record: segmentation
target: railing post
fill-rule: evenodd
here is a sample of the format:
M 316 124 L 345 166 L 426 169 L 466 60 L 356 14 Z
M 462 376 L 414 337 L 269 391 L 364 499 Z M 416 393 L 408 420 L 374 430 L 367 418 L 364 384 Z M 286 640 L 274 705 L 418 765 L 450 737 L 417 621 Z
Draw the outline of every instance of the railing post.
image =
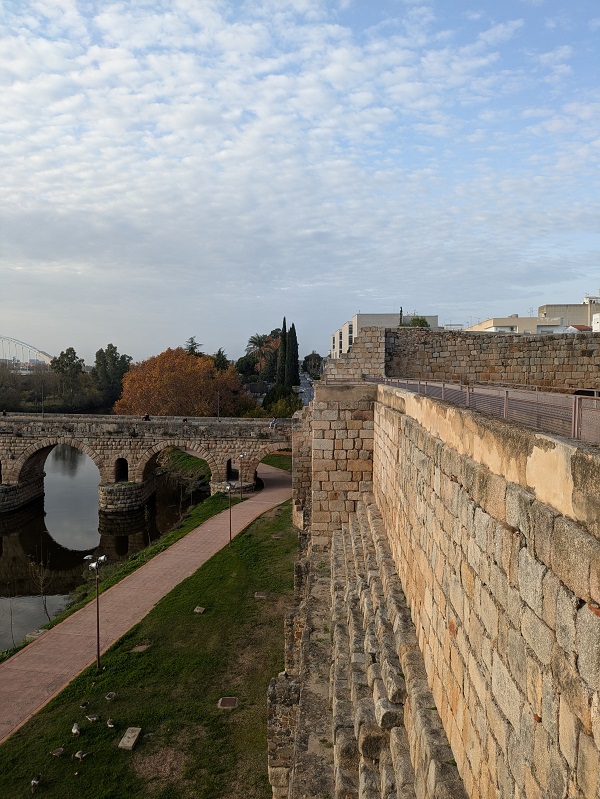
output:
M 574 439 L 579 440 L 581 433 L 581 425 L 580 421 L 581 407 L 581 396 L 573 395 L 572 416 L 572 422 L 571 437 Z
M 445 384 L 446 383 L 442 382 L 442 390 L 441 397 L 443 401 L 445 398 Z
M 466 405 L 465 405 L 467 408 L 470 407 L 470 399 L 469 386 L 467 383 L 466 388 Z
M 504 419 L 508 418 L 508 414 L 509 394 L 509 390 L 505 388 L 504 395 L 504 400 L 503 417 Z

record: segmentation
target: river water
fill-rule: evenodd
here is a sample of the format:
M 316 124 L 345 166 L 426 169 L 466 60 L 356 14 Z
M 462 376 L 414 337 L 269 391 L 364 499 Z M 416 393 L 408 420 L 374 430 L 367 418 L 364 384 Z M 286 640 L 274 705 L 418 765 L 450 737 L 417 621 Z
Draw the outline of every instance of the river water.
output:
M 158 479 L 156 498 L 140 511 L 124 514 L 99 514 L 98 507 L 99 472 L 89 456 L 67 445 L 58 445 L 48 456 L 45 466 L 45 498 L 17 512 L 0 516 L 0 651 L 12 647 L 65 607 L 70 592 L 90 578 L 86 554 L 106 554 L 110 562 L 120 561 L 143 548 L 173 526 L 190 501 L 199 501 L 197 497 L 182 498 L 179 490 Z

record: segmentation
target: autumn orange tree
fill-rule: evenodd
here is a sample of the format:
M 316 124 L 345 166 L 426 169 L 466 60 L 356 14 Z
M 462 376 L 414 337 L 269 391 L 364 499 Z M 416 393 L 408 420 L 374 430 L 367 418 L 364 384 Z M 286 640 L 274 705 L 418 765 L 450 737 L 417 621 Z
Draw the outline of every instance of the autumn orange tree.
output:
M 219 411 L 222 416 L 239 416 L 255 407 L 255 402 L 244 390 L 234 366 L 218 371 L 211 356 L 196 356 L 179 347 L 175 349 L 168 349 L 162 353 L 130 367 L 123 380 L 123 390 L 121 398 L 114 406 L 115 413 L 124 415 L 193 416 L 216 416 Z

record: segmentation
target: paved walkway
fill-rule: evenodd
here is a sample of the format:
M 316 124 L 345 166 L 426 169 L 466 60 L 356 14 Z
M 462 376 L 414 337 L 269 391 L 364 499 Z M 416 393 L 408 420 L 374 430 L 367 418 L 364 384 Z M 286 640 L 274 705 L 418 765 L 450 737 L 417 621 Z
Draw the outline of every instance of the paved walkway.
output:
M 92 602 L 30 644 L 0 666 L 0 744 L 5 740 L 96 659 L 96 605 Z M 179 541 L 100 596 L 100 644 L 102 653 L 149 613 L 156 603 L 230 541 L 229 513 L 228 509 L 196 528 Z M 234 536 L 260 515 L 291 497 L 291 474 L 260 463 L 259 476 L 264 480 L 264 490 L 231 508 L 232 532 Z

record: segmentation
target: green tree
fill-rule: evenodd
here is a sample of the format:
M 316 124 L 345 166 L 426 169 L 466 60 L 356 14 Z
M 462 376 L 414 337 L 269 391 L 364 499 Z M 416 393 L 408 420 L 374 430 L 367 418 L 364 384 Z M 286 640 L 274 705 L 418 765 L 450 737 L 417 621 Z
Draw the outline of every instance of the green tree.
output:
M 285 370 L 284 373 L 284 387 L 290 392 L 293 386 L 298 386 L 300 382 L 299 369 L 298 345 L 295 326 L 292 322 L 286 338 Z
M 96 352 L 95 365 L 92 370 L 92 378 L 107 405 L 111 406 L 120 398 L 122 391 L 122 380 L 129 368 L 132 360 L 131 356 L 125 354 L 121 355 L 113 344 L 108 344 L 106 349 L 100 349 Z
M 80 383 L 84 367 L 84 360 L 78 357 L 74 348 L 70 346 L 57 357 L 53 358 L 50 364 L 50 368 L 60 377 L 60 384 L 59 393 L 64 397 L 72 404 L 75 394 Z
M 303 406 L 302 402 L 294 393 L 281 398 L 272 403 L 266 408 L 271 416 L 278 418 L 290 418 L 297 410 L 301 410 Z
M 256 373 L 256 360 L 254 355 L 244 355 L 236 361 L 235 367 L 239 375 L 243 378 L 243 382 L 248 383 L 259 379 Z
M 217 370 L 220 371 L 224 371 L 228 369 L 231 364 L 224 351 L 223 348 L 219 348 L 215 354 L 211 356 Z
M 188 354 L 193 355 L 199 357 L 205 354 L 200 350 L 200 346 L 196 341 L 196 336 L 191 336 L 185 343 L 185 350 Z
M 410 327 L 415 327 L 430 328 L 429 324 L 424 316 L 414 315 L 408 325 Z
M 284 316 L 282 326 L 279 347 L 277 353 L 277 361 L 276 368 L 275 385 L 283 387 L 285 383 L 286 349 L 287 351 L 287 335 L 286 320 Z
M 276 348 L 275 343 L 269 334 L 262 334 L 256 333 L 249 338 L 246 348 L 246 354 L 255 356 L 256 362 L 256 367 L 259 374 L 263 371 L 269 354 Z
M 320 377 L 322 367 L 323 359 L 314 349 L 310 354 L 305 356 L 302 363 L 303 370 L 309 374 L 314 380 Z

